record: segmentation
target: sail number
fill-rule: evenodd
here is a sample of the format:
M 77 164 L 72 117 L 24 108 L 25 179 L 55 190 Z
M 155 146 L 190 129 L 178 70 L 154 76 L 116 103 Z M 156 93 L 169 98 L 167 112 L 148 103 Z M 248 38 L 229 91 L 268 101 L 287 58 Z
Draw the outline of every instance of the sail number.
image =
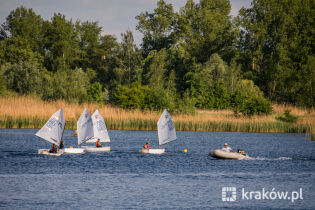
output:
M 46 124 L 46 126 L 50 129 L 52 129 L 57 123 L 58 125 L 61 129 L 63 128 L 63 124 L 59 121 L 58 121 L 54 118 L 53 118 L 49 119 L 49 120 Z
M 168 127 L 170 131 L 174 129 L 174 125 L 171 119 L 170 121 L 169 119 L 168 123 Z
M 163 123 L 161 128 L 164 129 L 165 129 L 166 126 L 170 131 L 174 129 L 174 125 L 172 120 L 168 119 L 169 120 L 164 121 L 164 123 Z
M 47 127 L 51 129 L 52 128 L 56 125 L 56 120 L 53 118 L 49 119 L 49 120 L 46 124 Z
M 106 130 L 106 127 L 104 122 L 102 121 L 97 121 L 96 124 L 97 130 L 100 131 Z

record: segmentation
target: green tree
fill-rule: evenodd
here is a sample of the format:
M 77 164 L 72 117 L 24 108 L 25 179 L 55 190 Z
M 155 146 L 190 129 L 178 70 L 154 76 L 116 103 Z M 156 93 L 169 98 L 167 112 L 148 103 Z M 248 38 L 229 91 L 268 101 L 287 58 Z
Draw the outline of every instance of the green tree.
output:
M 66 20 L 65 16 L 59 13 L 54 15 L 51 20 L 51 23 L 48 24 L 45 36 L 46 42 L 45 46 L 47 49 L 45 56 L 45 65 L 47 69 L 52 71 L 56 71 L 60 69 L 74 68 L 76 62 L 79 58 L 79 40 L 78 33 L 76 30 L 74 25 L 71 20 L 69 21 Z
M 299 72 L 300 80 L 298 81 L 299 83 L 299 88 L 300 88 L 297 92 L 296 100 L 298 105 L 314 108 L 315 102 L 315 56 L 311 54 L 308 58 L 308 59 L 306 64 L 302 66 L 301 72 Z
M 42 69 L 40 65 L 35 63 L 23 62 L 18 62 L 20 63 L 11 64 L 7 64 L 2 67 L 3 69 L 2 68 L 3 75 L 6 81 L 8 89 L 12 90 L 20 94 L 31 94 L 42 95 L 42 90 L 44 85 L 42 77 L 42 74 L 45 73 L 45 69 Z
M 0 36 L 0 42 L 4 41 L 6 38 L 10 38 L 19 37 L 27 42 L 31 50 L 38 53 L 43 54 L 45 49 L 43 48 L 44 42 L 44 34 L 43 30 L 44 20 L 31 9 L 27 9 L 21 6 L 16 9 L 10 12 L 5 22 L 1 25 L 0 30 L 1 31 Z
M 48 100 L 54 100 L 63 99 L 70 102 L 77 102 L 81 103 L 87 100 L 87 90 L 89 86 L 89 81 L 88 77 L 85 72 L 81 69 L 73 69 L 75 70 L 67 69 L 63 69 L 57 71 L 54 75 L 52 80 L 50 80 L 51 83 L 46 85 L 46 93 L 43 97 L 43 99 Z
M 252 71 L 256 82 L 270 99 L 280 102 L 289 102 L 297 104 L 303 104 L 300 97 L 296 97 L 304 84 L 302 80 L 311 75 L 303 75 L 308 73 L 302 70 L 304 65 L 308 63 L 308 56 L 314 55 L 314 22 L 313 18 L 315 15 L 314 5 L 314 0 L 287 0 L 283 1 L 271 0 L 254 0 L 251 8 L 245 9 L 244 7 L 240 12 L 240 16 L 241 26 L 243 30 L 240 40 L 241 50 L 241 59 L 245 68 L 244 71 Z M 310 92 L 304 94 L 310 95 Z
M 143 80 L 143 84 L 151 86 L 151 87 L 162 88 L 165 86 L 167 67 L 167 53 L 166 49 L 159 51 L 154 50 L 150 52 L 150 53 L 147 57 L 144 62 Z
M 78 32 L 80 55 L 80 59 L 78 59 L 78 66 L 84 69 L 88 68 L 95 69 L 99 68 L 99 62 L 102 58 L 103 54 L 99 48 L 102 28 L 98 26 L 98 22 L 91 22 L 87 21 L 82 23 L 78 20 L 75 25 L 75 28 Z
M 141 81 L 141 51 L 139 51 L 134 41 L 133 35 L 131 31 L 127 30 L 126 32 L 121 34 L 122 38 L 122 41 L 120 45 L 120 48 L 118 56 L 120 62 L 119 63 L 120 68 L 122 71 L 122 84 L 126 84 L 130 87 L 132 83 L 134 83 L 138 81 Z
M 235 113 L 236 115 L 240 112 L 244 115 L 249 116 L 255 115 L 270 114 L 272 110 L 272 106 L 270 102 L 265 98 L 264 99 L 263 92 L 250 80 L 242 80 L 238 85 L 236 90 L 231 96 L 231 106 Z
M 134 84 L 133 86 L 129 88 L 128 86 L 118 86 L 115 90 L 112 95 L 112 101 L 117 105 L 122 108 L 129 109 L 140 109 L 144 107 L 145 101 L 146 92 L 148 92 L 148 87 L 143 87 L 138 84 Z
M 88 99 L 89 101 L 93 101 L 100 102 L 102 98 L 102 85 L 98 82 L 94 82 L 96 83 L 91 84 L 89 88 L 87 89 L 87 93 Z
M 142 46 L 145 55 L 148 55 L 151 50 L 156 50 L 158 51 L 164 48 L 169 48 L 173 42 L 173 37 L 175 20 L 175 15 L 172 4 L 167 4 L 165 0 L 159 0 L 157 3 L 157 8 L 155 8 L 153 13 L 147 13 L 149 12 L 142 13 L 136 17 L 138 24 L 136 28 L 138 30 L 143 34 L 143 41 Z
M 231 18 L 229 15 L 231 8 L 230 2 L 227 0 L 201 0 L 199 4 L 195 4 L 192 0 L 188 0 L 185 6 L 181 9 L 177 19 L 176 32 L 176 38 L 183 47 L 192 57 L 196 58 L 197 62 L 203 63 L 207 61 L 212 54 L 217 53 L 229 61 L 231 58 L 231 52 L 234 46 L 234 43 L 236 39 L 237 31 L 232 23 Z
M 2 42 L 0 44 L 0 65 L 5 63 L 9 63 L 13 64 L 21 62 L 28 62 L 41 63 L 43 62 L 43 58 L 39 53 L 32 51 L 31 46 L 30 46 L 28 41 L 20 36 L 16 36 L 11 38 L 7 38 Z
M 98 67 L 96 68 L 95 69 L 97 73 L 97 79 L 94 81 L 98 81 L 107 89 L 112 90 L 116 87 L 121 84 L 121 77 L 119 69 L 119 64 L 120 62 L 118 57 L 119 51 L 120 46 L 115 37 L 111 35 L 105 35 L 100 37 L 100 43 L 98 51 L 99 54 L 102 59 L 96 61 Z
M 5 95 L 7 91 L 6 85 L 6 81 L 5 78 L 3 74 L 5 70 L 4 64 L 1 69 L 0 67 L 0 96 Z

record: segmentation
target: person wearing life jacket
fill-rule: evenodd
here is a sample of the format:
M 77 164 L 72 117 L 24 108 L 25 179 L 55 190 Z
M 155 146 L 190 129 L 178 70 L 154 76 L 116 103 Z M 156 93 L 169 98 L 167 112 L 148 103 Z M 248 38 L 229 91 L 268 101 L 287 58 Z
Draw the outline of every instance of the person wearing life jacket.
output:
M 229 147 L 227 143 L 225 143 L 223 148 L 221 150 L 225 151 L 226 152 L 234 152 L 234 150 L 230 147 Z
M 57 153 L 57 150 L 55 145 L 54 143 L 52 147 L 49 151 L 49 153 Z
M 59 146 L 60 149 L 63 149 L 64 147 L 64 143 L 62 139 Z
M 96 147 L 102 147 L 101 143 L 100 145 L 100 140 L 99 138 L 96 142 Z
M 149 142 L 146 142 L 146 143 L 143 148 L 146 149 L 153 149 L 149 146 Z

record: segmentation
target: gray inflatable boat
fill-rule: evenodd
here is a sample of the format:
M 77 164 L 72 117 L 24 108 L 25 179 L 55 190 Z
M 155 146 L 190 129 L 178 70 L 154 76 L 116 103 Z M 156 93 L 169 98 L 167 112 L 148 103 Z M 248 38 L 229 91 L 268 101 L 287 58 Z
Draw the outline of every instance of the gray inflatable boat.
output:
M 243 154 L 236 152 L 227 152 L 220 149 L 214 149 L 216 150 L 211 150 L 210 152 L 210 156 L 218 159 L 233 159 L 237 160 L 250 159 L 250 158 L 247 154 Z

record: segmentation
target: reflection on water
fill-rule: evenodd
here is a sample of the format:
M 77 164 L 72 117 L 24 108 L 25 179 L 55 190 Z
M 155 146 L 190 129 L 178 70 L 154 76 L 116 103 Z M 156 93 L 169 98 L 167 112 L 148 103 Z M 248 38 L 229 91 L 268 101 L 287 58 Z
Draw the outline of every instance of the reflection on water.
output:
M 149 155 L 140 153 L 142 147 L 146 141 L 150 141 L 152 148 L 157 148 L 157 133 L 153 131 L 109 131 L 111 142 L 112 151 L 107 153 L 87 153 L 83 155 L 66 154 L 60 157 L 42 156 L 37 154 L 37 149 L 48 148 L 52 146 L 33 135 L 38 130 L 6 129 L 0 129 L 0 208 L 6 209 L 19 208 L 70 208 L 93 209 L 97 208 L 116 209 L 136 208 L 145 209 L 158 208 L 162 209 L 175 208 L 196 208 L 200 209 L 223 208 L 243 208 L 247 209 L 260 208 L 292 208 L 312 209 L 315 205 L 315 190 L 312 186 L 315 182 L 315 142 L 306 140 L 305 135 L 297 134 L 268 134 L 246 133 L 205 132 L 177 132 L 178 140 L 166 146 L 166 153 L 162 155 Z M 293 203 L 289 200 L 243 200 L 240 193 L 242 188 L 252 191 L 258 191 L 263 188 L 270 191 L 274 188 L 278 191 L 294 191 L 303 188 L 303 200 L 297 200 Z M 209 157 L 209 150 L 222 147 L 226 141 L 234 150 L 241 148 L 251 156 L 252 160 L 217 160 Z M 222 201 L 222 187 L 235 187 L 237 191 L 235 202 Z M 64 135 L 65 147 L 76 146 L 76 137 L 70 137 L 74 130 L 66 130 Z M 183 152 L 184 148 L 188 148 L 188 153 Z

